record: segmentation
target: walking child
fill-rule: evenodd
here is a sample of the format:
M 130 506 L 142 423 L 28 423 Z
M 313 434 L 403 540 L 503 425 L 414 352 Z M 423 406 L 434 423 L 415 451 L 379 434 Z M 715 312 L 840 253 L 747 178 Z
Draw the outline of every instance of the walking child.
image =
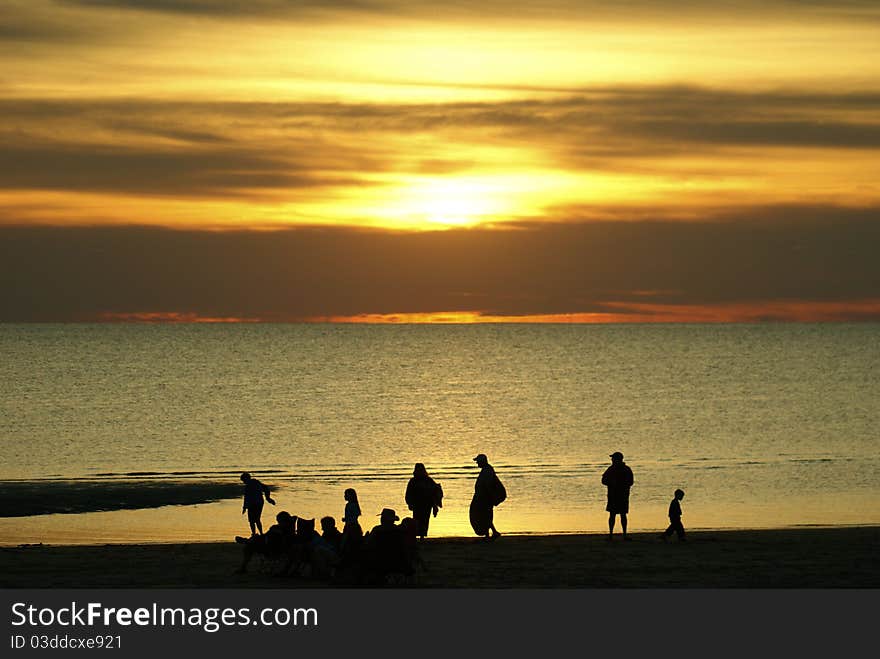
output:
M 670 525 L 661 536 L 664 541 L 675 532 L 681 542 L 685 540 L 685 530 L 681 521 L 682 513 L 680 502 L 685 497 L 685 492 L 680 489 L 675 489 L 674 496 L 669 506 L 668 514 L 670 521 Z

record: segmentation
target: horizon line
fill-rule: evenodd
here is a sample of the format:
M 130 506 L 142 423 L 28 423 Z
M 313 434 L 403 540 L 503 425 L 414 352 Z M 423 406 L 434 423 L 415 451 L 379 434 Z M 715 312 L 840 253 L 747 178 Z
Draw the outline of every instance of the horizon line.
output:
M 101 312 L 54 318 L 8 319 L 0 322 L 6 324 L 295 324 L 428 325 L 523 324 L 570 324 L 587 325 L 610 324 L 722 324 L 801 323 L 841 323 L 880 322 L 880 299 L 864 299 L 839 302 L 782 301 L 759 303 L 733 303 L 712 305 L 621 302 L 605 302 L 601 305 L 608 311 L 540 314 L 502 314 L 485 310 L 339 314 L 289 314 L 276 312 L 248 315 L 224 313 L 205 313 L 194 311 L 145 311 Z

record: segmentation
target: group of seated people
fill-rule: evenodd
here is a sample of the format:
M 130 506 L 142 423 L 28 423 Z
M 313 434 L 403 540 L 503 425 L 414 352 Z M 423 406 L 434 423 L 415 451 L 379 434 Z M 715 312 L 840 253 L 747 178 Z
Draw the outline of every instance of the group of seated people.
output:
M 315 530 L 315 520 L 300 518 L 284 510 L 276 515 L 276 522 L 263 535 L 254 535 L 249 538 L 238 536 L 234 539 L 243 546 L 242 562 L 236 573 L 245 573 L 255 555 L 277 566 L 274 570 L 278 576 L 303 576 L 354 584 L 383 585 L 395 574 L 409 580 L 414 575 L 416 566 L 424 564 L 419 556 L 416 526 L 412 518 L 406 518 L 398 525 L 399 518 L 393 509 L 384 509 L 380 516 L 380 523 L 364 535 L 358 525 L 346 524 L 344 532 L 339 530 L 333 517 L 323 517 L 320 522 L 321 532 Z

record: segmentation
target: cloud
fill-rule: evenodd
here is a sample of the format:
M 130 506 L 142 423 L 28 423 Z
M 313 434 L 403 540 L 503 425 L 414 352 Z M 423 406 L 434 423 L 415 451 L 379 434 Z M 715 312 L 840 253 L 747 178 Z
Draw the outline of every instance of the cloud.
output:
M 654 317 L 700 308 L 733 309 L 788 309 L 789 315 L 812 307 L 831 318 L 869 318 L 880 287 L 880 267 L 875 248 L 880 242 L 880 208 L 771 207 L 703 221 L 566 222 L 518 226 L 509 230 L 473 229 L 413 234 L 349 228 L 211 232 L 181 231 L 142 227 L 0 227 L 0 276 L 6 284 L 0 292 L 0 322 L 90 320 L 163 313 L 166 318 L 295 320 L 377 314 L 464 312 L 510 317 L 558 314 L 639 314 Z
M 4 42 L 15 43 L 38 43 L 50 40 L 72 40 L 84 33 L 75 26 L 64 27 L 52 24 L 39 24 L 29 20 L 22 20 L 13 16 L 0 16 L 0 45 Z
M 9 190 L 43 190 L 160 195 L 180 197 L 223 197 L 259 196 L 269 190 L 298 190 L 369 185 L 362 174 L 383 169 L 375 148 L 352 148 L 344 142 L 335 143 L 312 133 L 309 127 L 288 129 L 284 125 L 295 108 L 281 109 L 270 104 L 185 103 L 173 102 L 85 100 L 55 101 L 18 99 L 0 102 L 0 137 L 6 145 L 0 153 L 0 187 Z
M 376 0 L 206 0 L 60 0 L 64 4 L 95 9 L 126 10 L 184 15 L 208 16 L 238 18 L 245 16 L 275 16 L 282 15 L 287 17 L 319 15 L 323 12 L 334 13 L 349 11 L 376 11 L 383 12 L 403 8 L 402 3 Z
M 506 129 L 516 137 L 537 136 L 581 143 L 584 150 L 595 149 L 599 155 L 612 148 L 622 154 L 639 154 L 652 145 L 657 148 L 673 144 L 710 147 L 722 145 L 853 148 L 875 148 L 880 145 L 880 93 L 869 91 L 858 93 L 827 93 L 782 91 L 748 92 L 677 86 L 629 87 L 585 90 L 567 97 L 541 101 L 535 100 L 488 104 L 469 104 L 447 108 L 446 118 L 427 112 L 420 117 L 424 123 L 441 123 L 445 121 Z
M 443 175 L 468 170 L 518 166 L 505 151 L 486 156 L 486 147 L 529 151 L 547 165 L 570 170 L 651 173 L 659 166 L 676 169 L 681 175 L 705 175 L 706 163 L 694 164 L 694 156 L 715 156 L 727 149 L 724 166 L 750 167 L 763 148 L 875 150 L 880 146 L 880 92 L 834 93 L 779 91 L 752 93 L 685 87 L 622 87 L 579 91 L 574 95 L 551 99 L 472 103 L 410 104 L 200 102 L 90 99 L 59 101 L 17 99 L 0 101 L 0 137 L 5 145 L 0 157 L 0 186 L 9 189 L 42 189 L 206 196 L 239 195 L 249 189 L 360 185 L 371 176 L 388 172 Z
M 629 137 L 635 128 L 644 138 L 670 138 L 714 144 L 719 142 L 851 147 L 863 139 L 867 146 L 876 146 L 876 131 L 880 122 L 880 90 L 853 92 L 776 90 L 752 92 L 684 86 L 625 86 L 621 87 L 556 90 L 554 98 L 458 103 L 372 103 L 218 102 L 86 99 L 69 100 L 11 99 L 0 101 L 0 116 L 6 121 L 58 121 L 72 117 L 98 125 L 123 122 L 135 130 L 152 131 L 167 123 L 199 127 L 218 125 L 226 129 L 268 124 L 280 130 L 313 130 L 338 127 L 340 132 L 379 131 L 459 131 L 493 129 L 516 137 L 533 131 L 545 138 L 557 131 L 604 137 Z
M 606 311 L 545 314 L 493 315 L 481 312 L 455 311 L 443 312 L 388 314 L 359 314 L 355 316 L 319 317 L 310 319 L 306 322 L 382 324 L 423 323 L 441 324 L 496 323 L 573 323 L 586 324 L 609 323 L 673 323 L 802 322 L 847 322 L 880 320 L 880 298 L 864 300 L 850 300 L 838 302 L 812 301 L 760 301 L 753 303 L 689 305 L 621 303 L 605 302 Z M 185 322 L 223 322 L 212 320 L 194 319 Z M 149 319 L 142 320 L 136 322 L 157 322 Z M 179 322 L 174 319 L 168 322 Z
M 137 11 L 230 18 L 257 16 L 291 19 L 316 18 L 328 15 L 355 14 L 362 16 L 403 16 L 412 18 L 469 20 L 480 17 L 490 17 L 500 20 L 533 20 L 538 19 L 606 21 L 647 17 L 673 22 L 685 15 L 706 17 L 724 16 L 731 21 L 737 14 L 756 17 L 781 16 L 797 10 L 801 21 L 807 18 L 851 18 L 864 20 L 878 16 L 876 4 L 870 0 L 722 0 L 707 4 L 699 0 L 632 0 L 622 7 L 599 0 L 551 0 L 538 3 L 522 0 L 487 0 L 477 3 L 460 0 L 448 0 L 442 3 L 425 0 L 62 0 L 63 4 L 98 9 L 124 9 Z
M 251 150 L 238 148 L 211 148 L 167 150 L 131 147 L 80 145 L 47 146 L 36 145 L 5 147 L 0 154 L 0 188 L 32 190 L 55 190 L 168 195 L 176 197 L 205 197 L 244 196 L 268 189 L 294 189 L 367 184 L 352 178 L 339 178 L 309 170 L 308 164 L 287 161 Z
M 91 26 L 80 22 L 65 20 L 65 15 L 59 16 L 57 9 L 46 4 L 44 0 L 0 0 L 0 46 L 6 43 L 19 47 L 23 44 L 30 46 L 45 43 L 56 43 L 67 44 L 92 38 L 96 35 L 96 30 Z

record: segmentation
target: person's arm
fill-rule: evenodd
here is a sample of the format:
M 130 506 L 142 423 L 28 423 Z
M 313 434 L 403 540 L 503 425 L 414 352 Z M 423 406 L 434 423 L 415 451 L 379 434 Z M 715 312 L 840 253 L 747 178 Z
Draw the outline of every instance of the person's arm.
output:
M 413 510 L 414 500 L 413 494 L 414 484 L 411 478 L 409 482 L 408 482 L 405 494 L 405 501 L 407 505 L 409 510 Z
M 485 469 L 482 469 L 476 480 L 475 487 L 475 493 L 481 496 L 486 496 L 488 474 Z
M 245 492 L 243 496 L 242 510 L 242 514 L 246 513 L 247 505 L 247 490 L 245 487 Z
M 266 501 L 275 506 L 275 500 L 271 496 L 269 487 L 266 485 L 261 483 L 261 484 Z
M 439 484 L 432 480 L 433 491 L 432 502 L 432 506 L 433 516 L 436 517 L 442 504 L 442 500 L 443 496 L 442 488 Z

